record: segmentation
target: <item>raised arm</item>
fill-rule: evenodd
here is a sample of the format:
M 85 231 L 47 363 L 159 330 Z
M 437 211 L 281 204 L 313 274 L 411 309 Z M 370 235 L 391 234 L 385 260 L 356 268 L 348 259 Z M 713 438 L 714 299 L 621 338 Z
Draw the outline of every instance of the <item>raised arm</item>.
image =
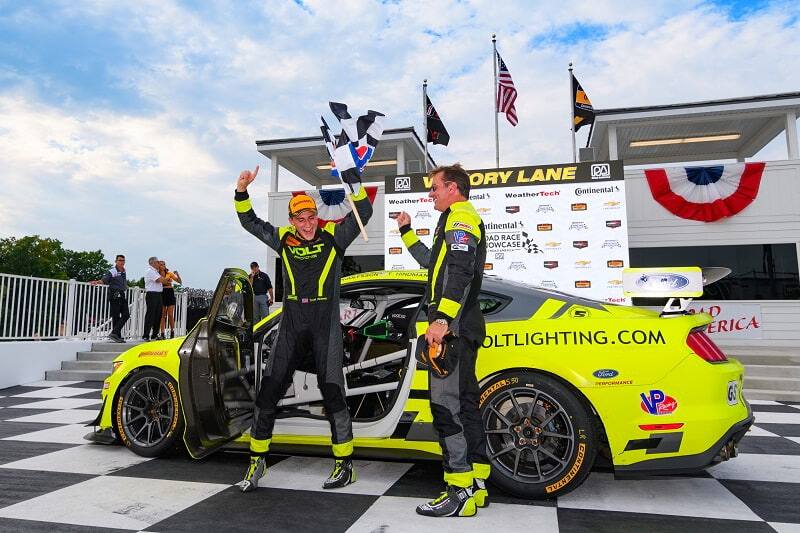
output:
M 275 251 L 279 251 L 280 243 L 279 230 L 270 223 L 261 219 L 255 214 L 247 191 L 247 187 L 255 178 L 258 172 L 259 168 L 258 165 L 253 172 L 246 170 L 242 171 L 237 181 L 236 191 L 234 201 L 235 207 L 240 223 L 244 229 L 266 244 Z
M 353 212 L 350 212 L 335 226 L 333 235 L 337 246 L 341 249 L 346 249 L 360 233 L 360 229 L 356 220 Z M 366 192 L 365 187 L 361 186 L 359 192 L 352 197 L 354 201 L 355 207 L 362 222 L 366 226 L 373 213 L 373 208 Z

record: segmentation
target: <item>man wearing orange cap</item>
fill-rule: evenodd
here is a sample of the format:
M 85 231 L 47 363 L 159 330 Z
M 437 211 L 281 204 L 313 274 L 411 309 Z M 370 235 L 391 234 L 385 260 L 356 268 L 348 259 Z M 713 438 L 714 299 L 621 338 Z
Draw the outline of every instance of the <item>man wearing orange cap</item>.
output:
M 250 464 L 240 487 L 243 492 L 256 490 L 259 478 L 266 473 L 266 463 L 279 401 L 283 396 L 301 357 L 309 352 L 313 354 L 319 389 L 323 397 L 323 403 L 331 428 L 333 453 L 336 459 L 332 473 L 322 487 L 327 489 L 343 487 L 357 480 L 350 457 L 353 452 L 352 423 L 345 399 L 342 336 L 339 321 L 339 291 L 342 262 L 345 250 L 359 234 L 359 227 L 352 211 L 339 223 L 329 222 L 320 228 L 317 217 L 317 207 L 313 199 L 306 195 L 293 196 L 289 203 L 289 225 L 277 228 L 255 215 L 246 189 L 259 172 L 257 166 L 255 171 L 242 170 L 237 182 L 235 205 L 240 222 L 245 229 L 273 249 L 282 258 L 284 302 L 278 336 L 272 349 L 258 395 L 250 443 Z M 372 207 L 364 188 L 360 187 L 353 199 L 360 218 L 366 224 L 372 214 Z

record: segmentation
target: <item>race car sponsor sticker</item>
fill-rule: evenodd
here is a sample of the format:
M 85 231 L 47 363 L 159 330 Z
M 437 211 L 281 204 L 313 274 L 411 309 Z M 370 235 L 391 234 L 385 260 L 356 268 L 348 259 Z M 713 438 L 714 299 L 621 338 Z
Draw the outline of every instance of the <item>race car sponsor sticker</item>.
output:
M 144 351 L 139 353 L 138 357 L 164 357 L 168 354 L 167 350 L 150 350 L 148 351 Z
M 457 230 L 453 232 L 453 237 L 456 243 L 465 244 L 469 242 L 469 236 L 465 231 L 461 230 Z
M 676 399 L 666 394 L 661 390 L 656 389 L 652 389 L 647 393 L 640 393 L 640 408 L 646 413 L 658 416 L 671 414 L 677 409 L 678 403 Z
M 470 247 L 466 244 L 451 244 L 451 250 L 462 251 L 468 251 Z
M 474 231 L 474 230 L 473 226 L 459 221 L 457 221 L 453 223 L 453 227 L 457 229 L 464 229 L 470 231 Z
M 739 390 L 739 384 L 738 380 L 728 382 L 727 389 L 727 403 L 732 406 L 738 404 Z

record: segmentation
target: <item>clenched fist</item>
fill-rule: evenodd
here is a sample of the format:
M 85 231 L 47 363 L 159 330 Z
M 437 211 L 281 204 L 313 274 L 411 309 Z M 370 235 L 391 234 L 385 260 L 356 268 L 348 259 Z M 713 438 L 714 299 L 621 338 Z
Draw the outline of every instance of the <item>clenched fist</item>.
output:
M 407 212 L 403 211 L 396 217 L 396 221 L 398 225 L 398 229 L 406 225 L 411 223 L 411 219 L 409 214 Z
M 237 181 L 237 185 L 236 190 L 239 192 L 246 192 L 248 185 L 254 181 L 257 175 L 259 170 L 259 166 L 257 165 L 254 171 L 244 170 L 241 172 Z

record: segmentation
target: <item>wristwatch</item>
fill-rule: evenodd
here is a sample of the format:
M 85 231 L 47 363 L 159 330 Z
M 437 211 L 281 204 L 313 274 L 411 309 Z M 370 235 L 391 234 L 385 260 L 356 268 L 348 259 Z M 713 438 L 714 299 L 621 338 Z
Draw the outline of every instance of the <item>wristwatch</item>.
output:
M 449 327 L 449 323 L 446 319 L 442 318 L 438 318 L 433 321 L 433 323 L 435 323 L 443 325 L 446 327 Z

